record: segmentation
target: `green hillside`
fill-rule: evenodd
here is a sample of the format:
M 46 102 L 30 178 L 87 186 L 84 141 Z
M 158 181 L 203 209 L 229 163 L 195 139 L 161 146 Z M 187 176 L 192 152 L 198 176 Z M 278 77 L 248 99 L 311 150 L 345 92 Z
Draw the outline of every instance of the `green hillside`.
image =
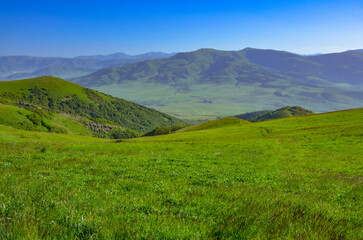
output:
M 115 128 L 124 128 L 135 130 L 139 132 L 147 132 L 159 126 L 167 126 L 184 122 L 168 115 L 149 108 L 91 90 L 55 77 L 40 77 L 38 78 L 14 81 L 6 81 L 0 82 L 0 102 L 2 102 L 2 109 L 8 112 L 0 117 L 0 121 L 11 125 L 30 130 L 47 128 L 46 121 L 53 125 L 61 119 L 70 122 L 82 122 L 90 129 L 96 130 L 100 128 L 100 134 L 106 128 L 107 132 L 111 131 Z M 19 122 L 10 123 L 13 115 L 17 115 Z M 53 131 L 68 132 L 73 133 L 70 131 L 57 129 L 54 127 Z M 28 124 L 29 121 L 37 124 L 33 127 Z
M 28 108 L 24 108 L 12 105 L 6 105 L 0 103 L 0 124 L 26 130 L 35 131 L 51 132 L 62 133 L 74 134 L 87 135 L 91 136 L 95 134 L 92 130 L 87 128 L 83 121 L 75 118 L 69 115 L 63 114 L 52 114 L 40 109 Z
M 176 92 L 188 92 L 189 85 L 206 83 L 211 84 L 226 84 L 230 83 L 237 84 L 240 82 L 256 81 L 267 84 L 278 80 L 282 75 L 268 69 L 249 63 L 242 53 L 227 51 L 222 51 L 211 49 L 201 49 L 194 52 L 179 53 L 170 58 L 153 60 L 138 63 L 115 69 L 114 68 L 104 69 L 91 75 L 80 78 L 77 82 L 82 85 L 89 86 L 101 86 L 107 84 L 121 83 L 125 81 L 134 80 L 152 83 L 168 84 L 176 89 Z M 249 76 L 253 76 L 253 79 L 248 79 Z M 288 80 L 294 81 L 292 78 Z
M 83 136 L 25 131 L 0 124 L 0 237 L 4 239 L 175 239 L 361 239 L 362 230 L 362 202 L 363 108 L 352 110 L 250 123 L 234 118 L 222 119 L 199 126 L 205 126 L 195 130 L 155 137 L 148 137 L 118 141 L 113 141 Z
M 287 106 L 276 110 L 262 114 L 251 119 L 249 121 L 253 122 L 257 122 L 269 120 L 284 118 L 292 117 L 303 116 L 314 114 L 314 112 L 310 110 L 305 109 L 301 107 L 297 106 L 289 107 L 291 106 Z
M 222 128 L 230 126 L 234 126 L 240 124 L 247 124 L 250 122 L 233 117 L 226 117 L 228 118 L 219 119 L 205 122 L 179 130 L 179 132 L 185 132 L 196 131 L 212 129 L 218 128 Z
M 360 84 L 349 75 L 340 71 L 338 75 L 346 81 L 338 81 L 328 78 L 335 67 L 333 63 L 318 61 L 314 61 L 315 57 L 306 57 L 286 52 L 270 50 L 261 50 L 248 48 L 240 51 L 222 51 L 211 49 L 202 49 L 192 52 L 181 53 L 169 58 L 145 61 L 118 68 L 106 68 L 89 75 L 76 79 L 75 82 L 115 96 L 119 96 L 134 102 L 166 112 L 179 118 L 199 121 L 235 115 L 239 113 L 250 112 L 256 109 L 274 109 L 289 105 L 303 106 L 316 112 L 321 112 L 360 107 L 363 100 L 363 95 L 361 90 L 353 84 Z M 347 63 L 346 69 L 356 69 L 357 79 L 359 78 L 358 69 L 363 70 L 361 62 L 358 57 Z M 344 62 L 344 53 L 338 54 L 338 58 L 342 57 Z M 326 55 L 315 56 L 320 59 Z M 356 51 L 357 55 L 362 54 Z
M 260 111 L 257 111 L 245 113 L 233 116 L 234 117 L 239 118 L 241 119 L 250 121 L 250 119 L 252 119 L 261 115 L 267 113 L 271 112 L 273 110 L 264 110 Z
M 260 111 L 247 113 L 234 116 L 235 117 L 253 122 L 257 122 L 276 119 L 291 117 L 298 116 L 304 116 L 314 114 L 314 112 L 310 110 L 305 109 L 301 107 L 297 106 L 289 107 L 291 106 L 288 106 L 272 111 L 265 110 L 267 111 Z

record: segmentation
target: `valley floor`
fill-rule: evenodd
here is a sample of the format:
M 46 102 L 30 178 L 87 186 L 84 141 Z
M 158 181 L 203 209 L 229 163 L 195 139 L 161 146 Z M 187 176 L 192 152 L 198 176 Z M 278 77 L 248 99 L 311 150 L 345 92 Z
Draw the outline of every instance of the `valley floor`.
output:
M 0 239 L 7 239 L 224 239 L 362 239 L 363 149 L 363 108 L 305 117 L 283 119 L 257 123 L 247 123 L 242 120 L 232 118 L 219 120 L 212 124 L 204 124 L 165 136 L 113 141 L 81 136 L 23 131 L 0 125 Z
M 180 119 L 196 122 L 211 120 L 222 117 L 233 116 L 238 114 L 260 110 L 268 110 L 280 108 L 286 106 L 300 106 L 318 112 L 327 112 L 345 109 L 361 107 L 362 99 L 357 101 L 350 99 L 351 92 L 346 92 L 332 88 L 319 88 L 315 89 L 299 86 L 287 87 L 283 90 L 276 88 L 264 88 L 255 84 L 242 84 L 237 87 L 226 85 L 214 85 L 202 84 L 190 86 L 190 92 L 180 93 L 168 85 L 139 83 L 130 81 L 114 85 L 107 85 L 95 88 L 96 90 L 132 101 L 156 110 L 167 113 Z

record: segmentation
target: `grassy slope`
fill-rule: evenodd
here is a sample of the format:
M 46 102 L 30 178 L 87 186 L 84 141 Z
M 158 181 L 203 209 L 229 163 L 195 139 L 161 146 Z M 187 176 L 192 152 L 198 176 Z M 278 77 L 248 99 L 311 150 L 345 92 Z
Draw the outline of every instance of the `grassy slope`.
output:
M 249 124 L 240 124 L 240 120 L 230 119 L 217 121 L 218 127 L 211 126 L 203 130 L 114 142 L 109 142 L 88 137 L 28 132 L 0 126 L 0 237 L 5 238 L 92 238 L 107 239 L 114 238 L 211 239 L 229 238 L 240 239 L 357 239 L 361 238 L 362 220 L 362 179 L 363 131 L 362 127 L 363 109 L 352 110 L 302 117 L 296 117 Z
M 265 121 L 270 120 L 284 118 L 292 117 L 303 116 L 314 114 L 314 112 L 310 110 L 308 110 L 298 106 L 294 106 L 290 107 L 291 106 L 287 106 L 285 107 L 271 111 L 261 111 L 260 114 L 256 114 L 259 112 L 255 112 L 244 114 L 239 115 L 239 118 L 243 118 L 243 116 L 247 116 L 250 115 L 251 117 L 247 119 L 248 121 L 255 122 Z M 257 116 L 252 116 L 255 115 Z
M 263 110 L 261 111 L 257 111 L 245 113 L 233 116 L 234 117 L 242 119 L 247 120 L 257 117 L 261 115 L 272 111 L 273 110 Z
M 13 143 L 15 148 L 17 144 L 23 146 L 23 150 L 27 151 L 26 150 L 28 146 L 31 148 L 35 146 L 44 145 L 70 144 L 78 144 L 93 143 L 91 144 L 102 143 L 110 140 L 102 139 L 89 136 L 84 136 L 76 134 L 68 134 L 50 133 L 29 131 L 13 128 L 13 127 L 0 124 L 0 140 L 2 147 L 6 147 L 8 143 Z M 8 153 L 7 151 L 3 151 L 4 154 Z M 22 149 L 18 149 L 19 151 Z
M 42 76 L 44 77 L 40 77 L 22 80 L 10 81 L 0 81 L 0 94 L 8 92 L 14 93 L 19 96 L 23 94 L 28 94 L 28 89 L 33 88 L 36 86 L 39 88 L 45 88 L 51 97 L 58 98 L 67 96 L 76 95 L 79 99 L 90 103 L 89 99 L 83 90 L 84 88 L 76 84 L 54 77 L 48 77 Z
M 168 126 L 172 123 L 182 123 L 182 121 L 163 113 L 133 103 L 91 90 L 85 88 L 73 83 L 54 77 L 40 77 L 31 79 L 12 81 L 4 81 L 0 82 L 0 97 L 7 98 L 15 101 L 28 102 L 40 106 L 45 109 L 54 112 L 60 112 L 90 118 L 105 119 L 120 125 L 123 127 L 128 128 L 142 132 L 146 132 L 158 126 Z M 33 93 L 29 89 L 35 89 L 35 86 L 39 90 Z
M 232 125 L 234 126 L 240 124 L 248 124 L 249 122 L 244 120 L 233 117 L 229 117 L 221 119 L 205 122 L 195 125 L 181 129 L 177 132 L 183 132 L 196 131 L 212 129 L 218 128 L 225 127 Z
M 35 125 L 27 116 L 35 114 L 34 113 L 26 109 L 15 106 L 9 105 L 5 105 L 0 103 L 0 124 L 9 126 L 20 129 L 41 131 L 46 132 L 50 130 L 41 124 Z M 61 132 L 71 134 L 76 134 L 92 136 L 93 132 L 85 127 L 86 126 L 67 115 L 61 114 L 47 114 L 49 115 L 42 120 L 46 122 L 47 126 L 53 127 Z

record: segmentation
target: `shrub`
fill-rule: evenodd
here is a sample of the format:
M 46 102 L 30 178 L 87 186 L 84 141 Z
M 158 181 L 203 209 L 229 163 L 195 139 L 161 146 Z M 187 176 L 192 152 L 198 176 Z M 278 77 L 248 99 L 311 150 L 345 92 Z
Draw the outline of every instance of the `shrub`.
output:
M 110 138 L 117 139 L 124 139 L 135 138 L 141 136 L 139 135 L 141 134 L 136 131 L 129 129 L 124 129 L 116 128 L 109 134 L 110 136 Z

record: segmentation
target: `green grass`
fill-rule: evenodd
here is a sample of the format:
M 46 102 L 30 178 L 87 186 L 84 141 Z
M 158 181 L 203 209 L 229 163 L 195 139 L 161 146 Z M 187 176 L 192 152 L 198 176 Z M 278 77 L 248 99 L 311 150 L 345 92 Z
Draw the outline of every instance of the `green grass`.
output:
M 363 109 L 353 110 L 245 124 L 242 120 L 232 118 L 199 125 L 191 131 L 160 136 L 118 141 L 102 140 L 84 136 L 31 132 L 0 126 L 0 238 L 5 239 L 195 239 L 362 239 L 362 225 L 363 130 L 362 125 Z
M 33 143 L 36 144 L 59 144 L 59 143 L 63 144 L 68 143 L 72 144 L 81 143 L 93 143 L 106 142 L 106 139 L 96 138 L 88 136 L 84 136 L 76 134 L 60 134 L 41 132 L 28 131 L 14 128 L 9 126 L 1 125 L 0 123 L 0 143 L 12 143 L 15 147 L 19 143 L 25 143 L 31 147 Z
M 1 88 L 0 89 L 0 94 L 7 93 L 5 92 L 10 92 L 20 96 L 23 94 L 28 94 L 28 89 L 33 88 L 36 86 L 40 89 L 45 88 L 51 97 L 58 98 L 63 98 L 61 97 L 76 95 L 79 99 L 84 101 L 88 103 L 91 103 L 90 99 L 89 99 L 84 91 L 84 88 L 76 84 L 54 77 L 42 76 L 44 77 L 40 77 L 22 80 L 10 81 L 1 81 L 0 84 Z
M 250 123 L 250 122 L 240 119 L 233 117 L 229 117 L 225 118 L 211 121 L 204 122 L 199 124 L 184 128 L 181 129 L 177 132 L 184 132 L 195 131 L 206 130 L 210 129 L 221 128 L 231 126 L 235 126 L 239 124 L 246 124 Z
M 26 130 L 38 131 L 47 132 L 57 130 L 64 133 L 73 134 L 90 135 L 88 136 L 94 135 L 92 131 L 86 128 L 86 126 L 79 121 L 75 120 L 71 116 L 64 114 L 57 114 L 55 113 L 51 114 L 44 112 L 45 116 L 41 117 L 36 113 L 29 110 L 35 110 L 31 108 L 27 110 L 23 108 L 11 105 L 5 105 L 0 103 L 0 123 L 7 126 L 11 126 L 15 128 Z M 36 116 L 39 118 L 39 122 L 32 122 L 29 116 Z
M 0 103 L 0 120 L 1 124 L 4 124 L 9 125 L 24 122 L 31 123 L 25 116 L 33 113 L 25 109 L 14 106 L 9 105 L 5 105 Z
M 146 107 L 104 94 L 55 77 L 45 76 L 36 78 L 12 81 L 0 81 L 0 102 L 6 104 L 24 108 L 42 108 L 45 112 L 54 113 L 61 113 L 84 118 L 91 121 L 104 123 L 106 122 L 112 125 L 122 128 L 128 128 L 139 132 L 146 133 L 157 127 L 183 123 L 183 121 L 171 116 Z M 103 135 L 108 137 L 107 133 L 101 129 L 95 132 L 95 136 Z M 62 121 L 58 121 L 60 124 L 68 119 L 63 118 Z M 83 129 L 76 133 L 84 132 Z M 28 128 L 26 130 L 34 130 Z

